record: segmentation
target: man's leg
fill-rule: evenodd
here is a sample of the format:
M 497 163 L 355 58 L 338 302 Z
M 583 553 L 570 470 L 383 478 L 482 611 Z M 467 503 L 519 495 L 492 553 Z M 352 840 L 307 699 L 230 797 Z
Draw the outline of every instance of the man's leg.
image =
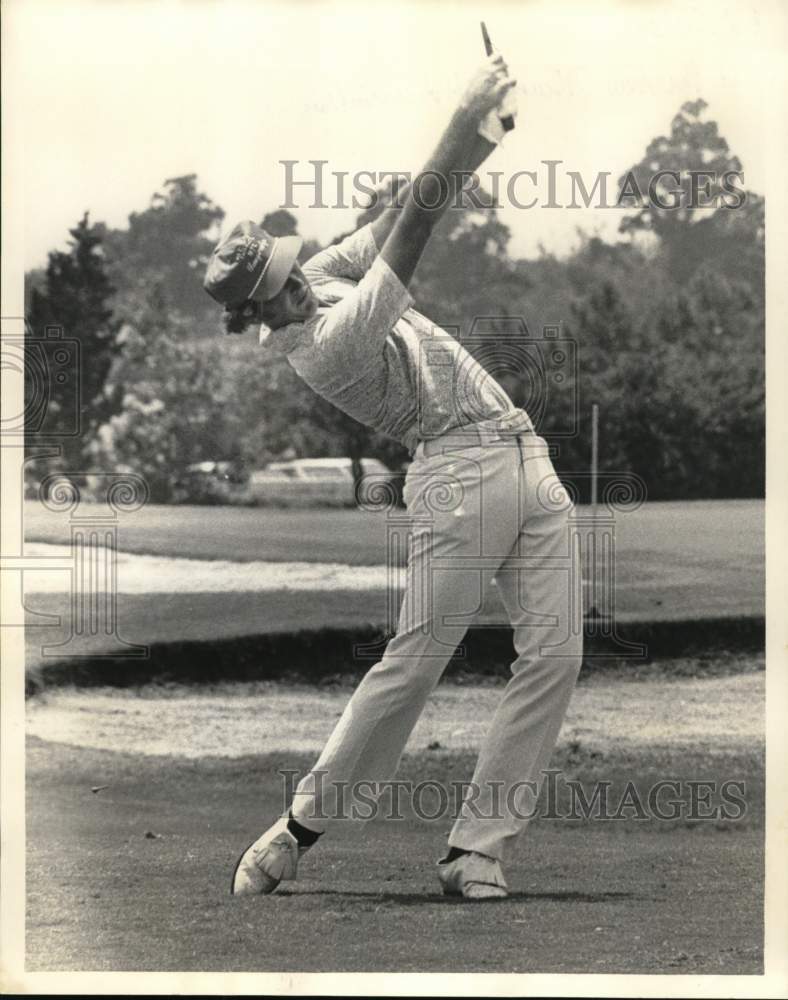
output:
M 291 812 L 298 822 L 318 832 L 343 813 L 340 789 L 361 780 L 380 784 L 393 777 L 409 735 L 475 612 L 480 608 L 492 577 L 510 551 L 521 526 L 517 511 L 521 458 L 514 438 L 506 446 L 467 449 L 414 462 L 409 471 L 406 496 L 414 537 L 407 570 L 407 583 L 396 636 L 389 643 L 382 660 L 370 669 L 353 695 L 313 770 L 298 784 Z
M 523 452 L 522 529 L 513 550 L 495 577 L 514 630 L 515 658 L 510 679 L 494 715 L 474 773 L 470 790 L 448 840 L 450 846 L 503 860 L 535 809 L 536 793 L 549 762 L 582 661 L 582 611 L 580 567 L 572 552 L 571 504 L 554 471 L 542 438 L 525 436 L 520 439 Z

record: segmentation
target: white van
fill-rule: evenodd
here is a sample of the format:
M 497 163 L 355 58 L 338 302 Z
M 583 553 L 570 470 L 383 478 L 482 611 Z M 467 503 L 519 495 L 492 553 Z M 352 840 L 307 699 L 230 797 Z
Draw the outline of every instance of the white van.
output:
M 250 500 L 263 503 L 267 502 L 298 505 L 305 504 L 326 504 L 334 506 L 355 506 L 355 493 L 351 459 L 346 457 L 330 458 L 309 458 L 272 462 L 265 469 L 253 471 L 250 475 L 247 488 Z M 363 474 L 389 478 L 393 474 L 384 463 L 374 458 L 361 458 Z

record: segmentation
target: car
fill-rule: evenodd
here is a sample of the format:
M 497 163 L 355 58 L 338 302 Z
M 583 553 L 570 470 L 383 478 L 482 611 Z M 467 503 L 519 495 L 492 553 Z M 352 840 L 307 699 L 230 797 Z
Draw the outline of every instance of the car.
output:
M 401 506 L 401 490 L 398 486 L 400 475 L 391 471 L 382 461 L 372 458 L 361 458 L 362 477 L 357 494 L 352 461 L 349 457 L 330 457 L 326 458 L 306 458 L 271 462 L 263 469 L 253 471 L 249 477 L 247 489 L 251 502 L 290 505 L 310 505 L 353 506 L 360 501 L 364 505 L 368 505 L 381 495 L 381 488 L 375 489 L 377 484 L 392 484 L 383 487 L 397 504 Z

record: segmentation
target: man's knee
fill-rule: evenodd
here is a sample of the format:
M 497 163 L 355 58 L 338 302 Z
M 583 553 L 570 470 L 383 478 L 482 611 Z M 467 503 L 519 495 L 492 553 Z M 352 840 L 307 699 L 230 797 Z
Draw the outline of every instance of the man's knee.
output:
M 565 643 L 558 646 L 536 648 L 521 651 L 511 666 L 511 672 L 515 676 L 533 669 L 540 669 L 546 671 L 556 680 L 561 679 L 568 683 L 575 684 L 582 665 L 582 636 L 579 642 L 572 639 Z

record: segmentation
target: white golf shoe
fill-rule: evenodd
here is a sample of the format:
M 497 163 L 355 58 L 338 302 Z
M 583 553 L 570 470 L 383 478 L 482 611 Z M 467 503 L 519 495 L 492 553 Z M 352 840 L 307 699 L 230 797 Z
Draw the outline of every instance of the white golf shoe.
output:
M 267 894 L 274 891 L 282 880 L 294 880 L 297 876 L 297 868 L 299 857 L 309 848 L 300 848 L 295 837 L 287 828 L 288 817 L 284 816 L 247 848 L 238 861 L 232 877 L 231 894 L 237 895 Z
M 452 862 L 438 861 L 438 875 L 445 895 L 459 895 L 467 899 L 478 900 L 499 899 L 508 897 L 508 889 L 499 861 L 493 858 L 474 852 L 461 855 Z

